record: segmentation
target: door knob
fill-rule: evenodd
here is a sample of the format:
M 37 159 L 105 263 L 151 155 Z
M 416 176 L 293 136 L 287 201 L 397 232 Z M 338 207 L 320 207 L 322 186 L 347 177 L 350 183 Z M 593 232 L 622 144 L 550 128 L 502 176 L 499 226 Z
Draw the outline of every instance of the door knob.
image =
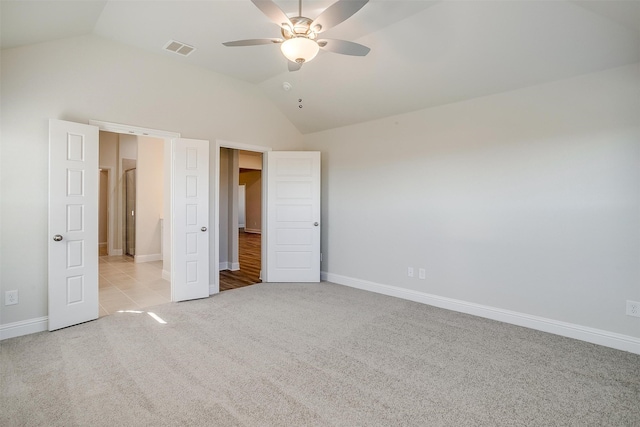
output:
M 58 234 L 53 237 L 54 242 L 55 241 L 62 241 L 63 239 L 64 238 L 60 235 Z
M 314 222 L 314 224 L 313 225 L 317 227 L 319 224 L 318 222 Z
M 207 227 L 203 227 L 205 226 L 201 227 L 201 231 L 203 232 L 207 231 Z

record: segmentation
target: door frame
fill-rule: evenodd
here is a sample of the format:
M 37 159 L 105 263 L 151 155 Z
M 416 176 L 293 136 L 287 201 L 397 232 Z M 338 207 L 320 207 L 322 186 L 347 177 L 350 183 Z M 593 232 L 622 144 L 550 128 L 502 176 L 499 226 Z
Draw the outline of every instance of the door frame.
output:
M 230 141 L 216 138 L 212 152 L 214 157 L 212 163 L 216 171 L 212 175 L 214 195 L 211 201 L 212 205 L 210 210 L 214 216 L 214 227 L 215 232 L 212 240 L 210 240 L 210 248 L 214 248 L 210 256 L 215 261 L 210 263 L 210 278 L 213 277 L 213 283 L 210 284 L 210 295 L 216 294 L 220 292 L 220 283 L 219 252 L 220 238 L 219 240 L 220 218 L 219 212 L 220 204 L 220 149 L 225 148 L 262 153 L 262 173 L 264 178 L 267 168 L 266 153 L 272 151 L 272 147 L 261 146 Z M 267 213 L 266 199 L 267 193 L 267 183 L 265 179 L 262 179 L 262 192 L 261 196 L 262 202 L 261 214 L 263 219 L 261 226 L 261 273 L 263 282 L 268 282 L 265 266 L 267 258 L 266 243 L 268 238 L 265 226 L 265 220 Z M 211 271 L 212 265 L 215 267 L 215 273 Z

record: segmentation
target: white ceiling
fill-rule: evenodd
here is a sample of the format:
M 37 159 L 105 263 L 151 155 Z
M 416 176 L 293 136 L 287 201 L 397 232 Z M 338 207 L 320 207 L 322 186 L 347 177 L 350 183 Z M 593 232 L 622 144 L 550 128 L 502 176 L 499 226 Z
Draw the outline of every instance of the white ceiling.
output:
M 1 37 L 2 49 L 86 34 L 94 34 L 259 85 L 271 100 L 304 134 L 534 85 L 640 61 L 640 1 L 596 0 L 581 1 L 547 0 L 459 0 L 372 0 L 349 20 L 323 33 L 323 37 L 355 41 L 372 48 L 367 57 L 353 57 L 322 52 L 298 72 L 290 73 L 277 45 L 230 48 L 222 46 L 222 42 L 240 39 L 280 37 L 279 29 L 248 0 L 150 1 L 111 0 L 107 1 L 11 1 L 1 0 Z M 163 46 L 172 39 L 194 46 L 197 50 L 186 58 L 164 51 Z M 334 0 L 303 0 L 303 15 L 314 18 Z M 274 0 L 290 16 L 297 15 L 298 1 Z M 288 92 L 282 89 L 286 80 L 294 87 Z

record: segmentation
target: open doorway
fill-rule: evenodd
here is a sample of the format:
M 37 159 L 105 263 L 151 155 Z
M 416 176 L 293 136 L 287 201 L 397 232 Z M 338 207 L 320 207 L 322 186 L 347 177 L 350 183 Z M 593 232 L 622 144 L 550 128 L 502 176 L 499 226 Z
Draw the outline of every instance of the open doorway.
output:
M 163 279 L 163 232 L 164 186 L 164 139 L 101 131 L 99 141 L 99 163 L 102 171 L 106 171 L 106 182 L 101 184 L 99 231 L 106 230 L 100 237 L 99 256 L 99 311 L 101 317 L 122 310 L 134 310 L 171 301 L 171 286 L 168 280 Z M 103 187 L 107 194 L 103 196 Z
M 223 291 L 261 283 L 262 253 L 262 194 L 263 190 L 262 173 L 263 156 L 262 152 L 257 152 L 227 148 L 220 148 L 220 203 L 219 207 L 220 229 L 220 254 L 219 289 Z

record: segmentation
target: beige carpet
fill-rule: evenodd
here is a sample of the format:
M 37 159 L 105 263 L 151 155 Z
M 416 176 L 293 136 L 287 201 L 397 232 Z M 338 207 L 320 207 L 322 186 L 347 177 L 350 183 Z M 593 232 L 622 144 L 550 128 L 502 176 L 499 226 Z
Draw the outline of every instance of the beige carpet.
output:
M 178 426 L 566 426 L 640 426 L 640 356 L 527 329 L 327 283 L 317 284 L 264 284 L 228 291 L 204 300 L 161 305 L 148 309 L 168 323 L 162 325 L 147 313 L 120 313 L 52 333 L 47 332 L 1 341 L 1 382 L 0 419 L 1 426 Z

